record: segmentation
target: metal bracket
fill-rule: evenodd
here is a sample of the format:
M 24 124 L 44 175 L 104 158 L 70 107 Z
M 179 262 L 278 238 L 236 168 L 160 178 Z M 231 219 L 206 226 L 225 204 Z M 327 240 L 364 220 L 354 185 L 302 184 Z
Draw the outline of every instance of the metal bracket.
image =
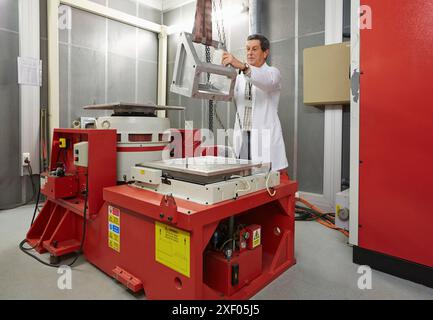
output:
M 170 223 L 176 225 L 178 220 L 178 215 L 177 206 L 174 197 L 171 195 L 164 195 L 162 199 L 160 204 L 161 210 L 160 217 L 162 220 L 166 220 Z

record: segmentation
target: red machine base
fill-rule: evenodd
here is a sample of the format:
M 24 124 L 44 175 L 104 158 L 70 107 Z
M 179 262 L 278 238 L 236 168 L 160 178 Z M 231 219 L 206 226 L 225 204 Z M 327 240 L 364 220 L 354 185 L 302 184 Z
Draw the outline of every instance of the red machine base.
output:
M 59 257 L 79 250 L 82 241 L 83 219 L 79 214 L 67 208 L 64 203 L 48 200 L 47 201 L 37 218 L 34 224 L 28 233 L 26 238 L 29 245 L 34 248 L 37 252 L 42 253 L 49 252 L 52 256 Z
M 238 300 L 247 299 L 253 296 L 295 263 L 294 252 L 294 211 L 297 183 L 282 179 L 281 184 L 275 188 L 277 192 L 275 197 L 271 197 L 266 190 L 211 206 L 201 205 L 179 199 L 169 199 L 159 194 L 126 185 L 104 188 L 104 204 L 98 214 L 90 216 L 87 221 L 87 229 L 84 247 L 84 254 L 87 260 L 134 292 L 144 291 L 148 299 L 229 299 Z M 48 251 L 54 258 L 78 250 L 82 235 L 83 216 L 80 211 L 74 209 L 67 200 L 48 200 L 27 236 L 27 242 L 40 253 Z M 210 250 L 212 238 L 220 224 L 233 216 L 238 225 L 260 227 L 260 245 L 235 251 L 228 263 L 222 253 Z M 174 252 L 171 248 L 175 243 L 179 243 L 181 251 Z M 161 238 L 161 232 L 169 233 L 169 238 Z
M 266 190 L 211 206 L 202 205 L 178 199 L 168 207 L 164 208 L 165 201 L 162 195 L 127 185 L 112 187 L 104 189 L 104 198 L 106 202 L 95 219 L 89 221 L 84 254 L 88 261 L 125 284 L 125 278 L 130 278 L 129 288 L 135 291 L 142 287 L 148 299 L 236 299 L 247 299 L 253 296 L 295 263 L 294 254 L 294 209 L 297 186 L 295 182 L 284 181 L 276 188 L 277 192 L 276 197 L 271 197 Z M 231 278 L 226 282 L 225 290 L 211 284 L 222 276 L 221 270 L 215 270 L 209 267 L 209 255 L 218 254 L 208 250 L 210 243 L 219 224 L 231 216 L 235 216 L 235 222 L 246 226 L 261 225 L 261 245 L 250 251 L 242 251 L 238 257 L 233 256 L 233 260 L 239 262 L 239 284 L 231 286 Z M 176 241 L 186 248 L 175 253 L 170 251 L 173 243 L 164 245 L 164 241 Z M 161 232 L 170 232 L 170 240 L 160 238 Z M 128 276 L 119 278 L 120 271 L 113 274 L 113 270 L 121 270 Z M 176 225 L 167 220 L 170 215 L 172 221 L 177 221 Z M 249 270 L 244 278 L 244 270 Z

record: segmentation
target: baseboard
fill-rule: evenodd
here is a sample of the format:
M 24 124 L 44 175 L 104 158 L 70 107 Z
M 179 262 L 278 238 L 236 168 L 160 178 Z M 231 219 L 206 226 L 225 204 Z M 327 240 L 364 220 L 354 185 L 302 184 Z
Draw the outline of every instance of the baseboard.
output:
M 353 248 L 353 262 L 360 265 L 366 265 L 376 270 L 390 274 L 428 287 L 433 288 L 433 268 L 405 260 L 380 253 L 355 246 Z

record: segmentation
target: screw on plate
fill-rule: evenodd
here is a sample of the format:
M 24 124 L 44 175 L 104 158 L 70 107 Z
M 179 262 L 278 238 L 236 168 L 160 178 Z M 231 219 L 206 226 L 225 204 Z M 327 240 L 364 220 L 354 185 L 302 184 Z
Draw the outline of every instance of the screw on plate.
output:
M 163 219 L 164 218 L 164 214 L 162 213 L 160 213 L 160 218 Z
M 168 221 L 172 222 L 173 221 L 173 217 L 168 217 Z

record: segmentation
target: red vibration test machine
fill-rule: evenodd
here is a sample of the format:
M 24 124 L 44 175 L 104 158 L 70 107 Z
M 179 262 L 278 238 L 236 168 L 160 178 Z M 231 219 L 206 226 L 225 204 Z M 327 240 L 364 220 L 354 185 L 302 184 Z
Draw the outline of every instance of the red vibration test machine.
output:
M 26 242 L 40 253 L 48 252 L 53 263 L 58 263 L 59 259 L 81 249 L 86 259 L 108 275 L 115 278 L 133 292 L 144 291 L 148 299 L 249 299 L 295 263 L 294 252 L 294 214 L 297 183 L 270 171 L 254 173 L 250 163 L 212 164 L 213 171 L 206 171 L 210 164 L 195 163 L 189 157 L 166 167 L 149 164 L 137 165 L 131 169 L 132 181 L 127 183 L 116 180 L 116 169 L 118 136 L 116 130 L 78 129 L 56 129 L 54 133 L 49 171 L 41 175 L 41 191 L 47 200 L 27 235 Z

